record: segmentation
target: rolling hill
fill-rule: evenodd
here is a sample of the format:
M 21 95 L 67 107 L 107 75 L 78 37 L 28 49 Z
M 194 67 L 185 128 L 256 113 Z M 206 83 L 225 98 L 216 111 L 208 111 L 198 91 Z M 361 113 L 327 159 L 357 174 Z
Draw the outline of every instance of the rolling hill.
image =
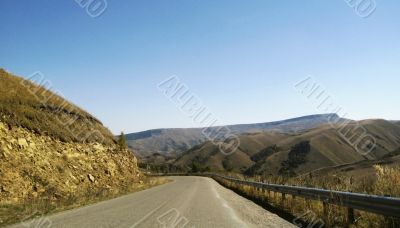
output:
M 229 156 L 224 156 L 215 145 L 210 142 L 206 142 L 191 149 L 181 155 L 174 163 L 177 166 L 190 168 L 195 164 L 199 164 L 203 167 L 212 171 L 230 171 L 244 173 L 250 175 L 284 175 L 293 176 L 307 173 L 322 168 L 347 164 L 370 160 L 377 160 L 389 155 L 394 151 L 400 147 L 400 126 L 392 122 L 384 120 L 367 120 L 349 123 L 342 131 L 358 129 L 361 126 L 367 129 L 368 133 L 374 136 L 377 143 L 372 152 L 366 155 L 358 152 L 352 145 L 339 134 L 338 129 L 329 125 L 323 125 L 306 131 L 290 134 L 286 133 L 266 132 L 242 134 L 240 137 L 241 144 L 238 150 L 233 154 Z
M 203 128 L 189 128 L 187 129 L 159 129 L 129 134 L 126 135 L 129 147 L 135 151 L 140 156 L 144 158 L 155 153 L 164 155 L 173 154 L 180 154 L 195 146 L 205 142 L 207 138 L 202 134 Z M 300 132 L 311 129 L 330 122 L 333 119 L 340 118 L 335 114 L 326 114 L 322 115 L 314 115 L 274 122 L 251 124 L 244 124 L 227 126 L 234 134 L 253 133 L 262 132 L 293 133 Z M 218 129 L 215 127 L 211 129 Z

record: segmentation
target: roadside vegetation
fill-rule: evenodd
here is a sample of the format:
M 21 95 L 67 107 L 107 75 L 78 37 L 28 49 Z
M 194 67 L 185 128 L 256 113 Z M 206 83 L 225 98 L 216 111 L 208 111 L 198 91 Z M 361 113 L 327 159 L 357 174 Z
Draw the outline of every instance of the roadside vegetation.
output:
M 394 167 L 374 165 L 375 175 L 362 178 L 357 178 L 346 176 L 332 176 L 314 177 L 310 175 L 294 178 L 286 178 L 281 176 L 269 177 L 262 177 L 260 176 L 251 178 L 236 174 L 235 177 L 246 180 L 263 182 L 273 184 L 277 184 L 320 188 L 341 191 L 362 193 L 383 196 L 400 197 L 400 167 L 399 165 Z M 257 202 L 263 205 L 268 205 L 291 214 L 295 217 L 301 217 L 304 221 L 312 224 L 316 220 L 325 222 L 326 227 L 344 227 L 346 223 L 346 209 L 332 205 L 328 206 L 326 213 L 324 213 L 324 208 L 322 203 L 318 201 L 308 200 L 298 197 L 286 196 L 283 201 L 282 194 L 270 192 L 269 194 L 253 187 L 237 185 L 227 181 L 223 181 L 219 180 L 220 183 Z M 375 227 L 383 227 L 394 228 L 400 227 L 400 220 L 355 210 L 355 223 L 350 227 L 360 227 L 364 228 Z

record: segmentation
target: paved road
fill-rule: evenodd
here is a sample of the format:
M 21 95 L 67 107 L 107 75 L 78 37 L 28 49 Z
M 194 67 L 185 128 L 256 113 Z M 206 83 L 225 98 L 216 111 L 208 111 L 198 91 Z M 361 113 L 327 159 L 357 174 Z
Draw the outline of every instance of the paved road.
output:
M 276 227 L 295 227 L 295 226 L 238 195 L 220 185 L 212 179 L 203 177 L 171 177 L 173 182 L 163 185 L 108 201 L 50 216 L 50 217 L 26 223 L 31 227 L 35 227 L 38 223 L 42 223 L 40 227 L 53 227 L 84 228 L 88 227 L 103 228 L 112 228 L 116 227 L 127 228 L 156 228 L 160 227 L 169 228 L 190 228 L 194 227 L 199 228 L 215 228 Z M 28 227 L 21 224 L 12 227 Z

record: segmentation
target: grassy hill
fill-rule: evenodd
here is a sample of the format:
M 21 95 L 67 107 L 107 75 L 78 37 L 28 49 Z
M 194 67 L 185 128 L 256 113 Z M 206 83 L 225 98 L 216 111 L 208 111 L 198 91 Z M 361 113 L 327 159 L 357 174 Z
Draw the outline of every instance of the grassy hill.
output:
M 255 163 L 251 159 L 251 157 L 261 150 L 274 144 L 275 141 L 280 141 L 288 136 L 284 134 L 274 133 L 248 133 L 240 136 L 241 144 L 237 151 L 233 155 L 227 156 L 219 152 L 219 147 L 210 142 L 206 142 L 200 145 L 194 147 L 178 157 L 174 164 L 178 166 L 190 167 L 193 162 L 198 162 L 204 166 L 216 171 L 223 170 L 227 170 L 235 172 L 243 172 L 253 165 Z
M 269 132 L 246 134 L 240 136 L 241 144 L 238 150 L 230 156 L 225 156 L 219 152 L 218 147 L 209 142 L 193 148 L 181 155 L 174 164 L 178 166 L 191 168 L 193 162 L 202 164 L 204 168 L 214 171 L 231 171 L 244 173 L 250 175 L 285 175 L 292 176 L 304 174 L 321 168 L 353 163 L 368 160 L 377 160 L 389 155 L 399 147 L 400 143 L 400 126 L 389 121 L 381 120 L 365 120 L 347 125 L 344 131 L 354 129 L 358 126 L 361 126 L 368 130 L 368 133 L 374 136 L 377 141 L 377 145 L 373 151 L 367 155 L 363 155 L 357 151 L 339 134 L 337 129 L 329 125 L 325 125 L 312 129 L 294 134 L 288 134 Z
M 103 126 L 101 122 L 87 112 L 67 101 L 63 98 L 42 87 L 24 79 L 13 75 L 0 68 L 0 120 L 5 123 L 11 126 L 19 126 L 33 131 L 40 134 L 54 137 L 65 142 L 82 142 L 80 141 L 93 142 L 100 141 L 109 145 L 113 143 L 114 139 L 110 131 Z

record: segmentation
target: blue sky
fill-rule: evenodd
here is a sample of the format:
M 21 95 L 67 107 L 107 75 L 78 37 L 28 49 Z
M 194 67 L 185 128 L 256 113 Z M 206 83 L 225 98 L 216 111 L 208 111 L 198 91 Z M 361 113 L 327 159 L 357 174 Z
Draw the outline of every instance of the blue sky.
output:
M 399 14 L 400 2 L 396 0 L 376 0 L 377 9 L 369 18 L 361 18 L 344 0 L 330 1 L 311 0 L 305 1 L 279 1 L 257 0 L 251 1 L 205 0 L 135 1 L 129 0 L 109 1 L 105 14 L 93 19 L 74 0 L 58 1 L 44 0 L 38 1 L 2 0 L 0 4 L 2 11 L 0 15 L 0 66 L 15 74 L 26 77 L 37 71 L 42 72 L 65 97 L 93 114 L 115 133 L 122 131 L 131 132 L 164 127 L 191 127 L 198 126 L 157 90 L 157 84 L 172 75 L 176 75 L 190 87 L 191 91 L 199 96 L 207 107 L 219 118 L 221 124 L 264 122 L 317 113 L 317 109 L 293 87 L 296 83 L 310 75 L 324 86 L 335 98 L 335 102 L 346 109 L 350 118 L 358 119 L 375 118 L 400 119 L 400 109 L 396 107 L 400 93 L 398 88 L 400 81 L 400 18 Z

